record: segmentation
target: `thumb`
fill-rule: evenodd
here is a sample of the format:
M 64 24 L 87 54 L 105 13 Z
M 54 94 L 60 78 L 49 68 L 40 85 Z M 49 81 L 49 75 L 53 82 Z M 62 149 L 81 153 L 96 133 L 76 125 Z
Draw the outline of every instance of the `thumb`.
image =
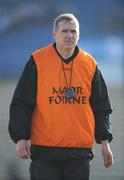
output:
M 27 143 L 26 150 L 29 156 L 31 155 L 30 149 L 30 145 L 28 144 Z

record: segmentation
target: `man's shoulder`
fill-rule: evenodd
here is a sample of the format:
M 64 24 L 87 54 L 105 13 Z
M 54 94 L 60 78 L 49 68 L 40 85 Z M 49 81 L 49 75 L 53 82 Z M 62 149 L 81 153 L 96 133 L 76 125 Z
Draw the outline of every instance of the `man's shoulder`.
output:
M 92 55 L 83 49 L 81 47 L 80 50 L 84 57 L 85 58 L 89 60 L 94 62 L 95 64 L 96 62 L 96 61 Z
M 33 51 L 32 54 L 33 56 L 39 54 L 40 53 L 44 53 L 49 50 L 50 50 L 53 45 L 51 44 L 47 44 L 49 45 L 44 46 Z
M 93 58 L 93 57 L 90 53 L 83 49 L 81 47 L 80 50 L 83 54 L 84 56 Z

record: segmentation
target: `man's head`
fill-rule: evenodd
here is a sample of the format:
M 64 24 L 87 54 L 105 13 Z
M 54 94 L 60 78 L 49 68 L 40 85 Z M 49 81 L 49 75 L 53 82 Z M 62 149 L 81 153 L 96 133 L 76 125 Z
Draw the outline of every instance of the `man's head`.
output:
M 77 44 L 77 43 L 79 39 L 79 23 L 77 19 L 73 14 L 67 13 L 66 14 L 62 14 L 59 16 L 54 20 L 53 33 L 53 38 L 54 38 L 57 45 L 59 47 L 64 50 L 74 49 Z

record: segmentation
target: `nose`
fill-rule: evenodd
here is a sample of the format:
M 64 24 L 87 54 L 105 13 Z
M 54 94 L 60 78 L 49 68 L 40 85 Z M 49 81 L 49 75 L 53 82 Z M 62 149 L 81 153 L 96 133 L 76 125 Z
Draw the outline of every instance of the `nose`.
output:
M 68 37 L 72 37 L 73 35 L 71 31 L 68 31 L 67 34 Z

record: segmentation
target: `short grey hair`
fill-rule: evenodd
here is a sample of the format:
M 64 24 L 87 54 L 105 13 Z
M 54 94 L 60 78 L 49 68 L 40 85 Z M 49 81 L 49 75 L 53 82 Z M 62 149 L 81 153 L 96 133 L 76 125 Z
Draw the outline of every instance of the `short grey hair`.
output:
M 60 15 L 56 18 L 55 18 L 53 26 L 53 31 L 56 31 L 58 27 L 59 23 L 64 21 L 65 22 L 70 22 L 75 23 L 75 24 L 79 30 L 79 22 L 75 16 L 73 14 L 69 13 L 65 13 Z

